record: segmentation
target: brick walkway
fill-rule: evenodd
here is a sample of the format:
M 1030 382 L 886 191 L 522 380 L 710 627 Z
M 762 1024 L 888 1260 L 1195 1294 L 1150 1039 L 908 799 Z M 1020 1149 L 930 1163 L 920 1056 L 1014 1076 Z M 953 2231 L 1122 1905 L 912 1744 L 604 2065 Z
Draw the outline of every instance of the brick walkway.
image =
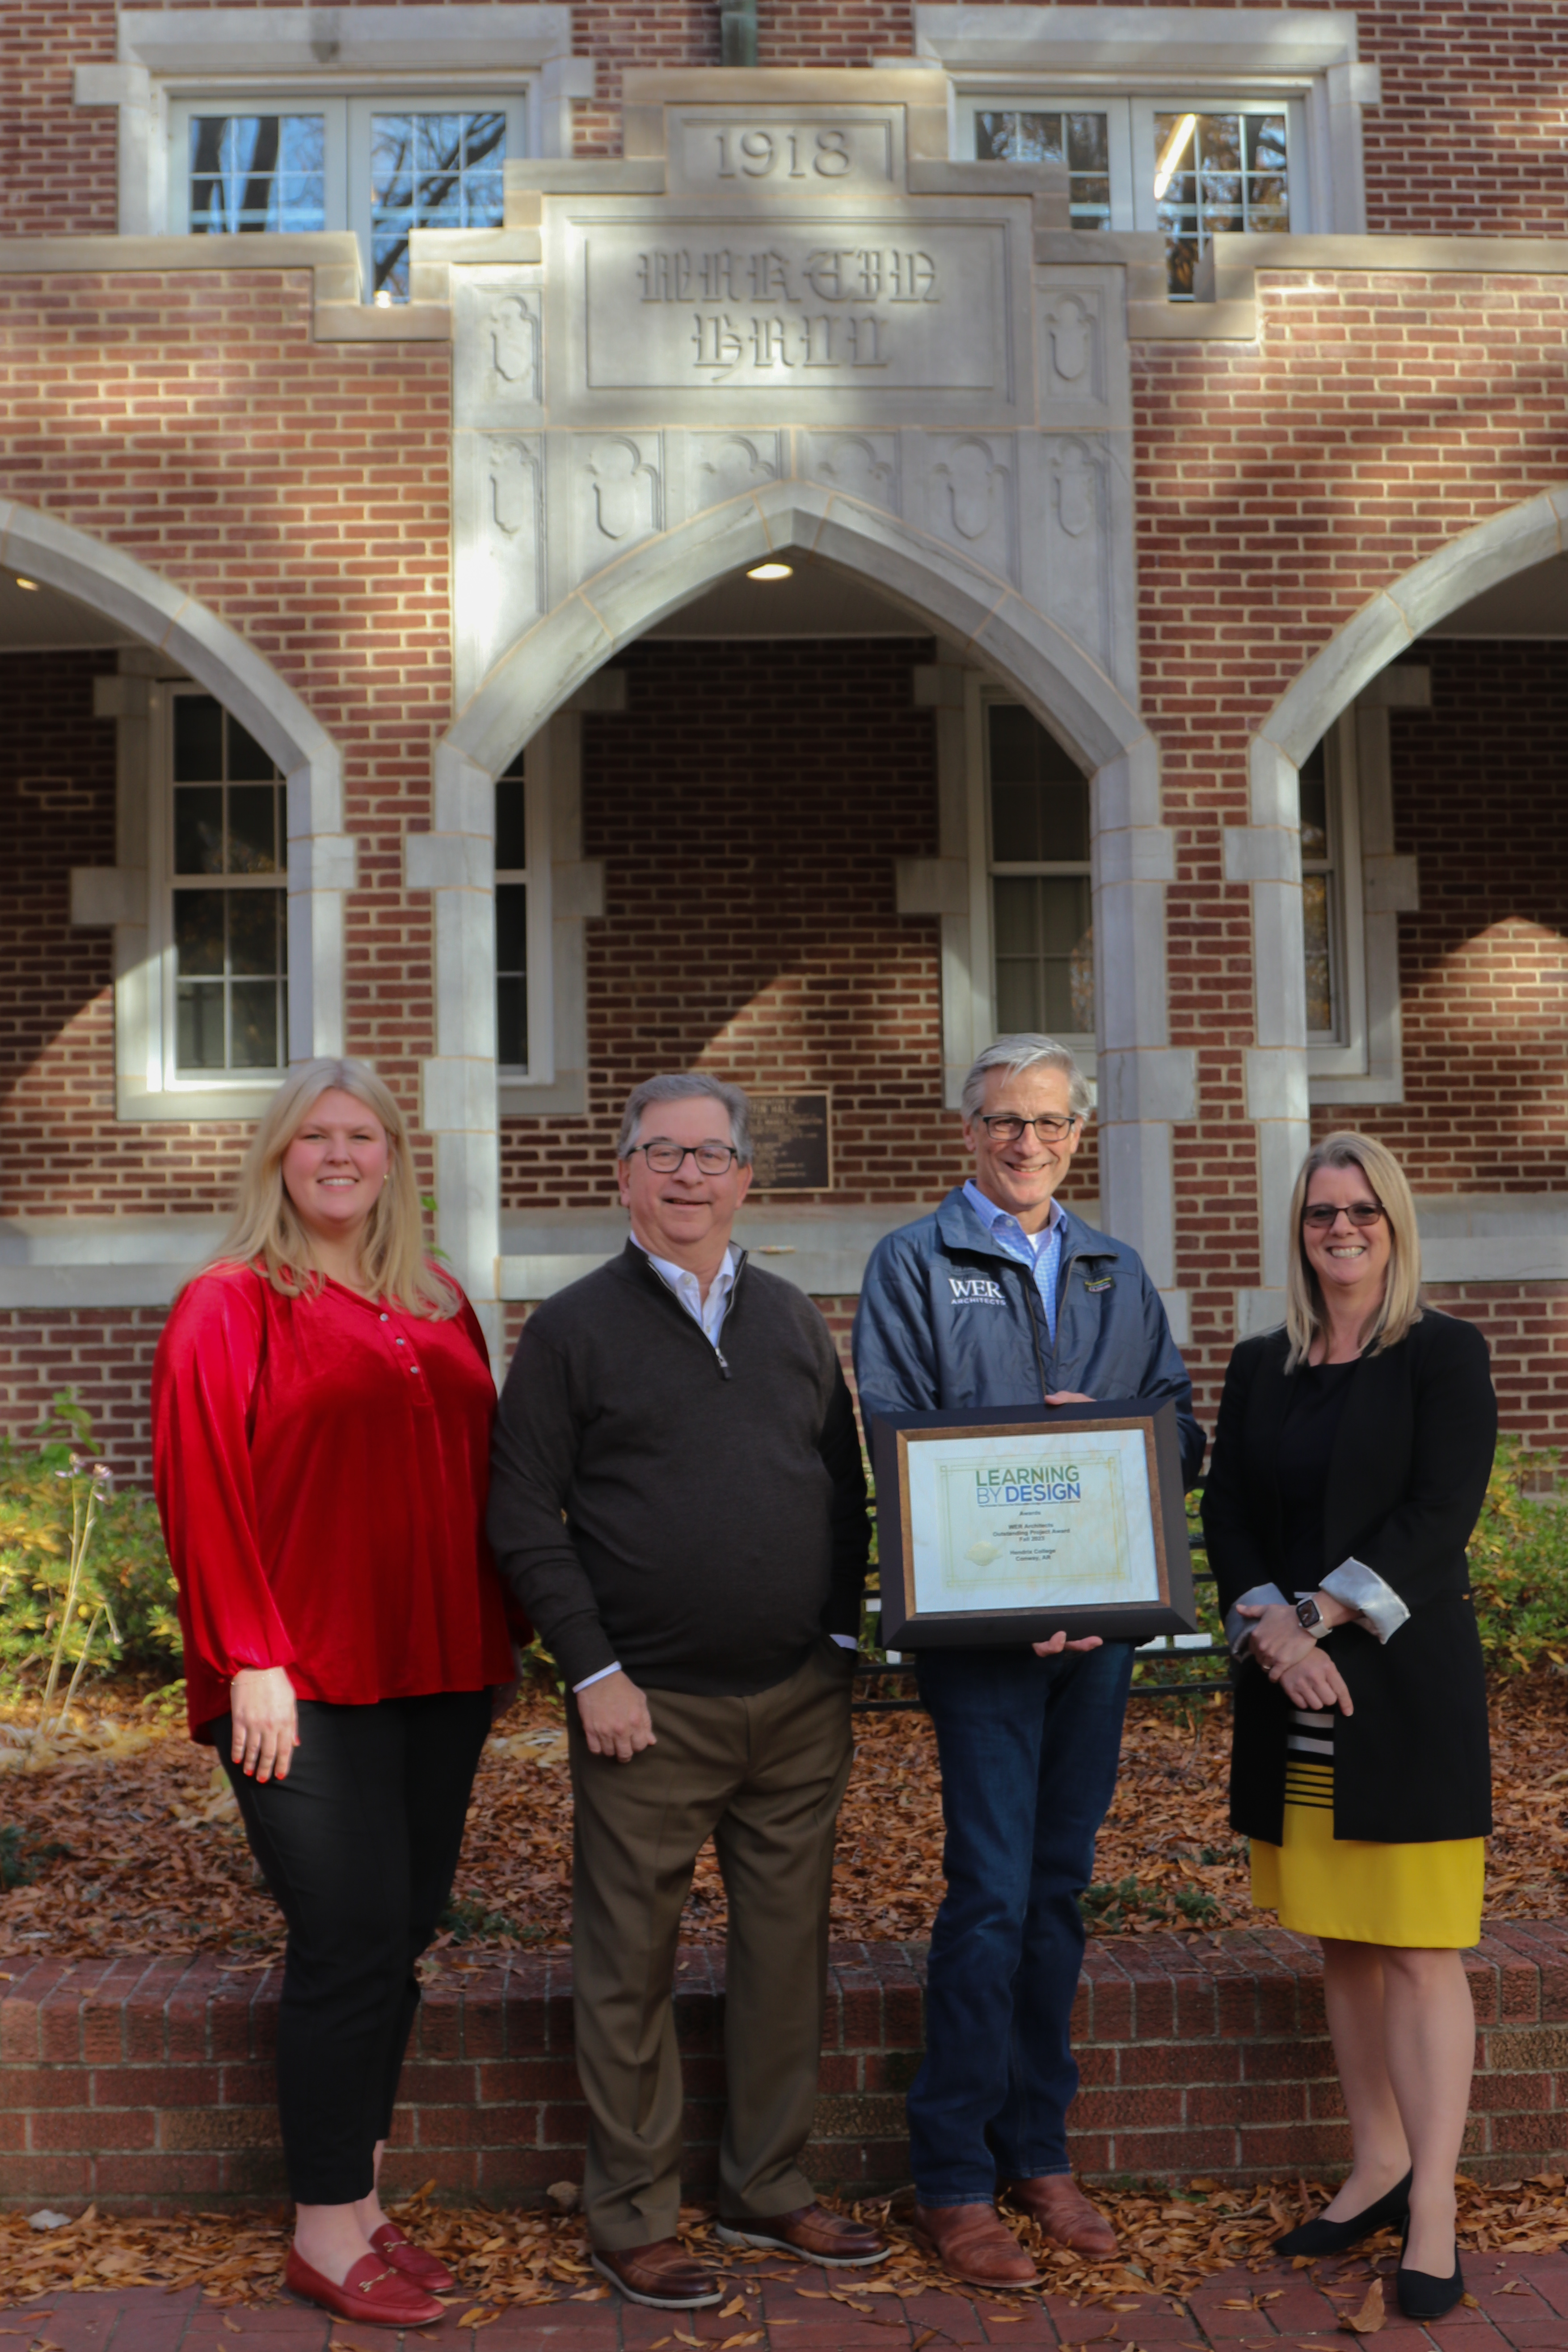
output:
M 856 2312 L 854 2285 L 817 2271 L 745 2280 L 745 2314 L 668 2315 L 641 2310 L 609 2298 L 507 2313 L 481 2332 L 484 2352 L 646 2352 L 658 2344 L 682 2352 L 692 2343 L 766 2346 L 770 2352 L 947 2351 L 949 2346 L 1081 2347 L 1102 2343 L 1116 2352 L 1247 2352 L 1265 2346 L 1284 2352 L 1330 2352 L 1363 2339 L 1338 2332 L 1342 2315 L 1360 2314 L 1373 2277 L 1365 2263 L 1353 2261 L 1318 2264 L 1316 2280 L 1289 2269 L 1219 2273 L 1181 2305 L 1163 2296 L 1121 2297 L 1121 2308 L 1073 2309 L 1054 2300 L 1045 2306 L 929 2293 L 907 2299 L 867 2298 L 868 2315 Z M 376 2329 L 330 2323 L 324 2315 L 295 2303 L 220 2314 L 195 2289 L 174 2295 L 144 2287 L 118 2294 L 58 2295 L 0 2313 L 0 2333 L 22 2352 L 399 2352 L 399 2341 Z M 1471 2255 L 1465 2271 L 1479 2308 L 1462 2308 L 1427 2332 L 1401 2318 L 1386 2288 L 1387 2316 L 1378 2345 L 1407 2352 L 1434 2344 L 1475 2352 L 1568 2352 L 1568 2254 L 1522 2256 Z M 459 2352 L 465 2339 L 453 2327 L 447 2340 Z M 439 2330 L 411 2340 L 438 2343 Z

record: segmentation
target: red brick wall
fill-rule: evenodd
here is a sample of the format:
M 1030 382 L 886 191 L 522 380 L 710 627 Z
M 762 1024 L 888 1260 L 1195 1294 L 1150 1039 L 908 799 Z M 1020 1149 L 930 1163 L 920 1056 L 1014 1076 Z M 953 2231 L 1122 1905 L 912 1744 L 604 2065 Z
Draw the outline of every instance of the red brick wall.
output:
M 1405 1105 L 1318 1113 L 1314 1126 L 1356 1125 L 1397 1152 L 1416 1192 L 1542 1192 L 1568 1188 L 1568 663 L 1561 644 L 1425 640 L 1420 648 L 1432 671 L 1432 711 L 1391 715 L 1396 847 L 1419 856 L 1421 911 L 1399 919 Z
M 911 669 L 931 657 L 929 640 L 908 639 L 706 643 L 644 640 L 626 654 L 627 711 L 584 719 L 584 855 L 605 860 L 606 919 L 588 927 L 589 1111 L 584 1118 L 509 1119 L 503 1129 L 503 1197 L 507 1209 L 615 1202 L 614 1138 L 625 1094 L 651 1071 L 704 1066 L 747 1087 L 833 1088 L 834 1191 L 779 1199 L 845 1203 L 937 1200 L 966 1173 L 957 1118 L 942 1107 L 938 921 L 897 915 L 893 858 L 937 854 L 933 715 L 913 707 Z M 1092 1147 L 1075 1164 L 1073 1192 L 1090 1194 L 1096 1181 Z
M 162 1307 L 113 1308 L 0 1308 L 0 1433 L 21 1441 L 47 1419 L 54 1396 L 69 1390 L 89 1413 L 92 1435 L 116 1475 L 144 1486 L 152 1483 L 149 1388 L 153 1356 L 166 1314 Z
M 371 1058 L 414 1114 L 419 1059 L 433 1051 L 429 896 L 403 893 L 403 833 L 428 825 L 432 741 L 450 719 L 448 585 L 449 355 L 444 347 L 337 345 L 311 341 L 310 273 L 211 273 L 180 277 L 0 278 L 0 493 L 41 508 L 134 557 L 205 603 L 269 661 L 340 745 L 344 759 L 346 828 L 359 840 L 359 886 L 346 910 L 347 1050 Z M 91 1111 L 70 1120 L 72 1163 L 94 1209 L 226 1208 L 244 1134 L 237 1129 L 113 1125 L 107 1026 Z M 58 1140 L 15 1159 L 5 1180 L 10 1207 L 45 1214 L 58 1206 L 52 1160 Z M 86 950 L 107 973 L 107 940 L 101 933 Z M 68 848 L 61 864 L 89 862 Z

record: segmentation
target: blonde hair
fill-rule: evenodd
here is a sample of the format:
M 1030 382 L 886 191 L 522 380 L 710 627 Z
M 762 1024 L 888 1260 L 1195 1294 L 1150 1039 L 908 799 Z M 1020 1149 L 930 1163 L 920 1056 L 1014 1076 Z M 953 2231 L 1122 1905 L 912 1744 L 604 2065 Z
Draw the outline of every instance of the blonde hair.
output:
M 1291 1243 L 1287 1285 L 1286 1328 L 1289 1343 L 1285 1370 L 1293 1370 L 1307 1359 L 1316 1336 L 1328 1333 L 1321 1286 L 1306 1255 L 1302 1222 L 1310 1179 L 1321 1168 L 1358 1168 L 1383 1209 L 1390 1232 L 1391 1254 L 1382 1300 L 1359 1334 L 1362 1349 L 1374 1354 L 1401 1342 L 1420 1316 L 1420 1253 L 1416 1213 L 1409 1185 L 1395 1158 L 1383 1144 L 1357 1131 L 1342 1131 L 1325 1138 L 1308 1153 L 1296 1180 L 1289 1208 Z
M 344 1092 L 364 1105 L 384 1129 L 389 1146 L 388 1177 L 370 1213 L 360 1245 L 365 1289 L 395 1299 L 405 1311 L 439 1320 L 456 1314 L 460 1299 L 456 1285 L 426 1258 L 417 1184 L 404 1119 L 390 1091 L 368 1064 L 353 1059 L 321 1057 L 293 1069 L 277 1090 L 258 1123 L 241 1171 L 237 1208 L 229 1230 L 211 1264 L 252 1266 L 286 1297 L 318 1292 L 324 1278 L 308 1234 L 285 1187 L 281 1164 L 289 1147 L 322 1095 L 334 1090 Z

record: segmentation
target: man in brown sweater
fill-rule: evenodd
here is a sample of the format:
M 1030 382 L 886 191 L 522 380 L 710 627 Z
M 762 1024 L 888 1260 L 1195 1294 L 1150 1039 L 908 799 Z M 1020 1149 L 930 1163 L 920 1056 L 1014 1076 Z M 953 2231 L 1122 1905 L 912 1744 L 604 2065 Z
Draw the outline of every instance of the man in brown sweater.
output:
M 574 1947 L 576 2057 L 591 2118 L 584 2199 L 595 2267 L 634 2302 L 680 2309 L 720 2300 L 722 2285 L 679 2245 L 681 2077 L 671 2010 L 676 1937 L 698 1850 L 712 1835 L 729 1897 L 725 2042 L 729 2105 L 720 2153 L 720 2235 L 724 2241 L 852 2266 L 880 2261 L 886 2249 L 871 2232 L 818 2207 L 797 2161 L 811 2127 L 820 2050 L 834 1830 L 851 1760 L 849 1700 L 868 1541 L 864 1475 L 853 1411 L 830 1334 L 815 1305 L 790 1284 L 749 1265 L 730 1237 L 752 1173 L 744 1094 L 700 1073 L 650 1078 L 628 1097 L 616 1157 L 632 1235 L 623 1255 L 538 1308 L 524 1328 L 500 1402 L 489 1526 L 500 1568 L 552 1649 L 573 1696 L 568 1708 L 574 1803 Z

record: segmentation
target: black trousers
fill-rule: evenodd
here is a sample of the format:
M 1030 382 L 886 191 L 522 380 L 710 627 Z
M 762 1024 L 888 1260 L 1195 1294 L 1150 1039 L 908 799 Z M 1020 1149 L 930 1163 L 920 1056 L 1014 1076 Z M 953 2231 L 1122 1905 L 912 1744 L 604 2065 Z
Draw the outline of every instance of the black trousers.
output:
M 433 1938 L 455 1875 L 473 1779 L 490 1720 L 489 1693 L 482 1691 L 432 1695 L 358 1706 L 300 1702 L 300 1739 L 286 1779 L 259 1785 L 229 1761 L 230 1717 L 214 1724 L 213 1738 L 235 1789 L 253 1853 L 288 1923 L 277 2053 L 280 2120 L 290 2192 L 300 2204 L 343 2204 L 371 2192 L 374 2143 L 389 2135 L 400 2070 L 420 1995 L 414 1965 Z

